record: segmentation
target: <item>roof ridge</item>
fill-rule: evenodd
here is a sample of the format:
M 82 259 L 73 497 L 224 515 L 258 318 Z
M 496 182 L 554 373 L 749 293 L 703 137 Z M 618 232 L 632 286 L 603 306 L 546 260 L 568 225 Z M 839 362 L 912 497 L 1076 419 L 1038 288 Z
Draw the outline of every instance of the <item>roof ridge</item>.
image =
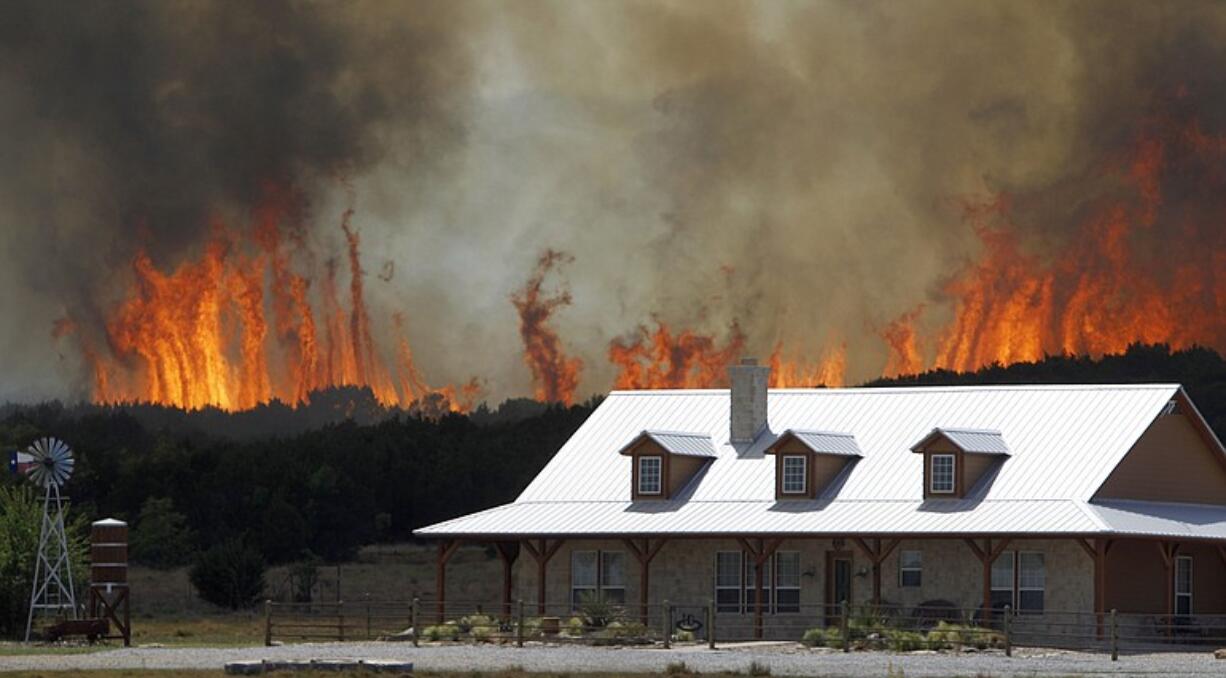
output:
M 1180 388 L 1182 384 L 1175 382 L 1137 382 L 1131 383 L 1025 384 L 920 385 L 879 387 L 873 386 L 861 386 L 830 388 L 770 388 L 767 392 L 784 395 L 821 394 L 836 395 L 870 393 L 892 393 L 950 391 L 1058 391 L 1143 390 Z M 698 395 L 719 396 L 728 394 L 729 388 L 713 388 L 709 389 L 617 389 L 609 391 L 608 396 Z

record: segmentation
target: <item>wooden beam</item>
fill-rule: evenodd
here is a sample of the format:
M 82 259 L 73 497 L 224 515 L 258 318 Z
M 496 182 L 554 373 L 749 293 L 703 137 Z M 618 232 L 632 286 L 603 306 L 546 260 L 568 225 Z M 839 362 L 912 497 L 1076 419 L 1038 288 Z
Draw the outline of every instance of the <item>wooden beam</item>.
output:
M 972 550 L 976 557 L 982 561 L 986 560 L 987 555 L 972 538 L 966 538 L 964 541 L 968 547 Z
M 646 555 L 648 562 L 652 560 L 660 550 L 667 540 L 668 539 L 661 538 L 656 541 L 655 545 L 648 549 Z
M 451 557 L 459 547 L 461 540 L 456 539 L 439 541 L 436 562 L 436 603 L 437 623 L 442 624 L 445 618 L 446 592 L 446 564 Z
M 633 539 L 627 538 L 622 540 L 624 544 L 641 564 L 644 559 L 644 554 Z
M 994 548 L 989 549 L 989 564 L 995 561 L 1000 555 L 1010 544 L 1011 541 L 1008 537 L 1003 539 L 999 540 Z M 991 544 L 991 539 L 987 543 Z
M 1084 538 L 1074 538 L 1074 542 L 1082 548 L 1093 561 L 1097 556 L 1095 547 L 1090 543 L 1088 539 Z
M 496 547 L 503 563 L 503 613 L 505 618 L 509 619 L 512 613 L 513 571 L 513 565 L 519 555 L 519 550 L 514 542 L 496 542 Z
M 1216 547 L 1218 553 L 1223 562 L 1224 565 L 1226 565 L 1226 546 L 1218 544 Z

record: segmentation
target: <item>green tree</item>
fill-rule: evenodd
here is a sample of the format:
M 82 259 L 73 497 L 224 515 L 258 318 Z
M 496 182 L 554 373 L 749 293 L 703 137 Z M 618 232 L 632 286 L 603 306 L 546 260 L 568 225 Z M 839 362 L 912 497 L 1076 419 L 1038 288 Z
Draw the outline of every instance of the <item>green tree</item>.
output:
M 132 561 L 158 569 L 167 569 L 191 563 L 194 548 L 194 534 L 187 524 L 187 517 L 174 510 L 173 501 L 169 498 L 149 497 L 143 504 L 131 537 Z
M 189 574 L 190 580 L 202 599 L 215 605 L 235 610 L 251 608 L 263 597 L 265 586 L 265 563 L 259 551 L 235 539 L 213 546 L 200 553 Z
M 29 483 L 24 482 L 13 485 L 0 485 L 0 636 L 14 638 L 24 634 L 28 611 L 42 517 L 42 498 Z M 87 548 L 85 519 L 70 514 L 67 525 L 73 581 L 78 585 L 78 595 L 84 591 Z

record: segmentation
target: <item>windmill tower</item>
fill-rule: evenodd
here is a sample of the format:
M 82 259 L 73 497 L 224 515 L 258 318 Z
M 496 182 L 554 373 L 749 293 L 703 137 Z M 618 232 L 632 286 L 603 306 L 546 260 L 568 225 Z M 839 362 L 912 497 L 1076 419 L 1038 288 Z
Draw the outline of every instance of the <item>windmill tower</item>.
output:
M 65 527 L 65 499 L 59 490 L 71 475 L 74 464 L 71 449 L 63 442 L 54 438 L 43 438 L 34 442 L 27 450 L 33 460 L 27 472 L 29 479 L 44 488 L 43 513 L 25 639 L 29 641 L 36 611 L 78 618 L 70 561 L 70 555 Z

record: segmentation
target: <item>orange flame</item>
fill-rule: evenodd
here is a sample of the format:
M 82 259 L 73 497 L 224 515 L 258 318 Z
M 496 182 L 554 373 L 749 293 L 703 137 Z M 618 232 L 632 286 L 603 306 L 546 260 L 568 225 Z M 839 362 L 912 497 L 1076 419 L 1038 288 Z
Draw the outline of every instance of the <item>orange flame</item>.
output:
M 845 384 L 846 366 L 846 343 L 842 342 L 825 350 L 817 362 L 809 363 L 801 359 L 784 360 L 783 344 L 781 340 L 776 345 L 769 359 L 771 388 L 791 388 L 840 387 Z
M 285 234 L 286 222 L 296 217 L 296 203 L 287 192 L 269 191 L 267 201 L 254 211 L 249 240 L 238 236 L 217 222 L 200 258 L 186 261 L 168 273 L 159 269 L 143 249 L 133 259 L 135 285 L 128 297 L 117 306 L 105 324 L 110 353 L 102 356 L 69 318 L 58 322 L 52 330 L 57 337 L 75 334 L 94 377 L 93 400 L 106 403 L 147 402 L 193 409 L 215 407 L 225 410 L 249 409 L 274 399 L 293 404 L 305 403 L 315 389 L 344 385 L 369 387 L 382 405 L 408 407 L 428 415 L 471 408 L 481 389 L 476 379 L 460 387 L 430 388 L 417 370 L 403 330 L 404 316 L 396 316 L 399 391 L 375 346 L 363 293 L 358 233 L 349 223 L 353 211 L 346 212 L 341 227 L 347 242 L 351 276 L 351 307 L 348 327 L 335 291 L 336 265 L 330 260 L 321 293 L 325 334 L 321 347 L 312 302 L 311 279 L 295 271 L 294 258 L 312 259 L 301 238 Z M 268 309 L 272 311 L 275 341 L 269 341 Z
M 548 248 L 538 260 L 536 269 L 523 289 L 512 295 L 511 299 L 518 312 L 520 320 L 520 332 L 524 347 L 523 359 L 532 372 L 536 400 L 549 403 L 559 402 L 568 405 L 573 402 L 583 364 L 579 358 L 568 358 L 556 331 L 548 324 L 552 314 L 561 307 L 568 306 L 572 301 L 569 291 L 564 289 L 551 296 L 544 293 L 543 287 L 546 276 L 558 266 L 573 260 L 569 255 Z
M 1107 165 L 1105 174 L 1117 188 L 1108 195 L 1093 201 L 1065 246 L 1047 260 L 1026 251 L 1013 221 L 1016 199 L 1007 195 L 967 207 L 965 215 L 985 248 L 978 261 L 968 264 L 945 285 L 943 292 L 953 303 L 954 318 L 937 335 L 932 367 L 968 372 L 987 365 L 1039 360 L 1046 355 L 1071 354 L 1098 356 L 1124 351 L 1131 343 L 1165 343 L 1179 349 L 1198 344 L 1226 348 L 1226 323 L 1219 322 L 1226 307 L 1226 232 L 1219 223 L 1226 208 L 1226 178 L 1220 168 L 1226 157 L 1226 137 L 1207 136 L 1196 121 L 1180 123 L 1161 115 L 1143 124 L 1129 153 Z M 922 370 L 914 327 L 920 306 L 887 326 L 882 335 L 891 349 L 886 375 Z M 1163 194 L 1167 185 L 1179 186 L 1175 201 Z
M 709 388 L 727 385 L 726 369 L 744 350 L 745 337 L 737 324 L 732 324 L 727 342 L 720 348 L 714 337 L 685 330 L 675 336 L 663 322 L 656 320 L 657 327 L 654 333 L 640 325 L 634 334 L 611 341 L 608 350 L 608 359 L 620 369 L 614 383 L 614 389 L 693 388 Z

